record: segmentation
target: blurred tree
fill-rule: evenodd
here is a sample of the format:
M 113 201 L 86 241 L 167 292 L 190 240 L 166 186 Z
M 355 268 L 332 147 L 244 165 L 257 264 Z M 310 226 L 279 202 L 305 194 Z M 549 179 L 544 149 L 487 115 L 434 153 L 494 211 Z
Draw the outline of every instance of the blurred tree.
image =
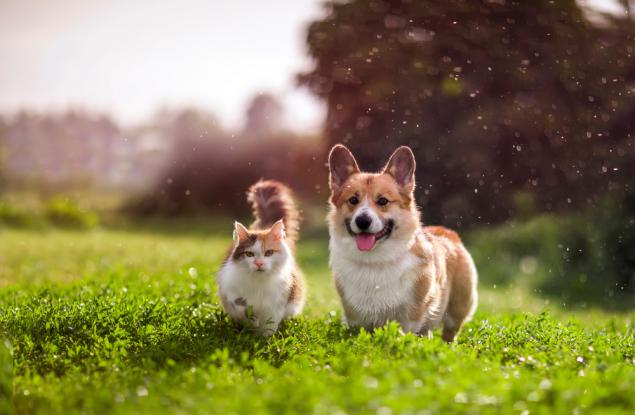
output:
M 40 113 L 24 111 L 5 119 L 4 133 L 0 133 L 4 154 L 3 165 L 6 185 L 15 188 L 36 188 L 45 193 L 51 193 L 73 189 L 89 189 L 124 193 L 137 191 L 155 181 L 157 173 L 164 168 L 168 146 L 164 136 L 165 119 L 156 119 L 154 125 L 132 128 L 122 128 L 108 116 L 82 111 L 69 110 L 61 113 Z
M 284 110 L 282 105 L 276 97 L 267 93 L 262 93 L 253 97 L 246 111 L 246 121 L 244 129 L 244 135 L 250 137 L 268 137 L 280 133 L 283 121 Z
M 514 214 L 514 194 L 521 190 L 534 194 L 538 209 L 549 210 L 596 203 L 596 195 L 610 191 L 622 192 L 634 176 L 634 153 L 631 135 L 635 125 L 635 24 L 625 17 L 605 16 L 605 23 L 593 25 L 574 0 L 524 2 L 505 0 L 466 1 L 462 0 L 355 0 L 325 2 L 326 15 L 310 25 L 307 37 L 309 52 L 315 62 L 312 70 L 298 76 L 299 81 L 328 103 L 325 133 L 329 145 L 341 142 L 352 148 L 364 167 L 377 169 L 397 145 L 411 145 L 418 159 L 419 198 L 427 219 L 457 227 L 467 223 L 501 221 Z
M 314 196 L 325 176 L 314 172 L 324 172 L 320 141 L 310 137 L 299 137 L 278 132 L 279 122 L 273 122 L 278 118 L 281 107 L 273 97 L 259 94 L 248 107 L 246 115 L 247 122 L 246 131 L 240 135 L 231 134 L 221 129 L 214 116 L 204 112 L 191 109 L 174 113 L 163 111 L 157 126 L 172 145 L 173 150 L 167 167 L 156 184 L 139 198 L 131 202 L 127 208 L 131 213 L 142 215 L 154 214 L 173 215 L 222 211 L 238 217 L 250 211 L 245 199 L 245 191 L 252 184 L 262 177 L 282 180 L 290 184 L 302 197 Z
M 185 108 L 176 110 L 162 109 L 157 115 L 151 128 L 168 147 L 167 162 L 149 192 L 143 194 L 140 200 L 134 200 L 130 207 L 139 213 L 178 213 L 188 211 L 191 207 L 206 203 L 213 204 L 214 192 L 208 192 L 216 187 L 218 175 L 213 173 L 223 164 L 230 154 L 226 145 L 229 138 L 214 115 L 196 108 Z
M 627 15 L 631 15 L 632 9 L 632 0 L 619 0 L 619 2 Z

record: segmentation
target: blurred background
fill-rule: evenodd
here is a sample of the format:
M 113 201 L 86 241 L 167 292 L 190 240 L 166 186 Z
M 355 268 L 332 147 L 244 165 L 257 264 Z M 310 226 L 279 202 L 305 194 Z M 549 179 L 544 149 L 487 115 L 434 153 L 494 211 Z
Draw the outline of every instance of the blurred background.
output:
M 425 223 L 443 224 L 465 233 L 486 287 L 512 287 L 528 280 L 532 291 L 565 307 L 600 307 L 611 310 L 632 309 L 635 301 L 635 2 L 627 0 L 475 1 L 444 0 L 258 1 L 56 1 L 6 1 L 0 3 L 0 223 L 0 232 L 49 232 L 53 229 L 91 230 L 143 226 L 161 230 L 177 224 L 193 231 L 206 229 L 228 237 L 233 219 L 249 220 L 244 190 L 260 177 L 280 179 L 292 185 L 304 210 L 306 237 L 327 244 L 324 217 L 328 194 L 326 154 L 334 143 L 346 143 L 366 170 L 378 169 L 397 145 L 410 145 L 418 157 L 417 198 Z M 0 279 L 5 285 L 16 278 L 6 259 L 3 271 L 0 248 Z

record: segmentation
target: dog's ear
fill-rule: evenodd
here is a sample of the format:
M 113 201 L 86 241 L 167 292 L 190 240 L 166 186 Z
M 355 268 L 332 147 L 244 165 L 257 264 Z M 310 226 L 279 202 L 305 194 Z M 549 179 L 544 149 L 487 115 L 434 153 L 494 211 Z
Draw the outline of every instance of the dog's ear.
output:
M 344 145 L 338 144 L 331 149 L 329 156 L 329 168 L 330 172 L 329 183 L 331 190 L 334 192 L 341 187 L 352 174 L 359 172 L 359 168 L 353 154 Z
M 414 175 L 416 164 L 414 155 L 411 149 L 406 146 L 401 146 L 394 151 L 385 167 L 384 167 L 383 172 L 392 176 L 399 185 L 409 191 L 414 191 L 415 177 Z

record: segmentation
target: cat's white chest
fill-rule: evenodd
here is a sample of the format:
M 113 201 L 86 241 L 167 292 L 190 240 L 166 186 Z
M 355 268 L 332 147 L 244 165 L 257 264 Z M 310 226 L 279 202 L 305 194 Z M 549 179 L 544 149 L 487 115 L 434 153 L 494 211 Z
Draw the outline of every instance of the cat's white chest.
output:
M 284 314 L 290 283 L 288 279 L 281 277 L 289 273 L 284 269 L 273 275 L 260 275 L 255 272 L 249 273 L 231 266 L 226 266 L 219 274 L 219 289 L 229 302 L 236 304 L 245 305 L 258 321 L 279 321 Z

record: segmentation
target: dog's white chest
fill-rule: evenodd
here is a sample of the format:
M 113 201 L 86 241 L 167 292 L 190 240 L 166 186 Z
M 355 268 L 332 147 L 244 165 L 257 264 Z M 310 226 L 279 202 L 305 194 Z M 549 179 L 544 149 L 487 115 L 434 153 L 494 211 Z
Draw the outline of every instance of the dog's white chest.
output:
M 360 264 L 343 255 L 331 252 L 331 263 L 336 280 L 347 303 L 354 309 L 361 319 L 358 323 L 365 326 L 374 326 L 383 324 L 389 320 L 402 320 L 413 298 L 417 273 L 420 268 L 420 259 L 413 255 L 408 253 L 398 260 L 380 264 Z

